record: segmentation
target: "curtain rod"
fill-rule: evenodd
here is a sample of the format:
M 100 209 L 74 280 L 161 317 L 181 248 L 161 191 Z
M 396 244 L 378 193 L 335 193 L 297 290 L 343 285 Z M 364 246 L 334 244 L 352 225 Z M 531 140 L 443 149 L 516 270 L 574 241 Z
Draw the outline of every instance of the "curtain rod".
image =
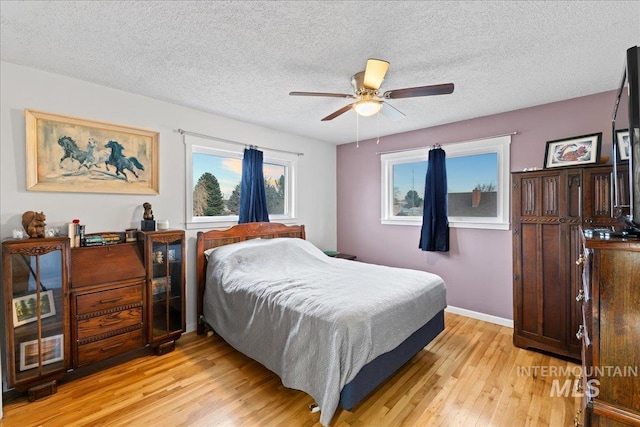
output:
M 183 135 L 190 135 L 212 140 L 220 142 L 241 145 L 247 148 L 261 148 L 256 145 L 248 144 L 216 137 L 208 135 L 198 133 L 184 130 L 180 128 L 176 131 Z M 304 153 L 300 152 L 295 152 L 291 151 L 268 148 L 263 148 L 266 150 L 277 152 L 292 154 L 299 156 L 304 156 Z
M 426 146 L 395 150 L 391 151 L 379 152 L 374 153 L 377 155 L 386 154 L 416 150 L 427 148 L 441 148 L 441 143 L 438 143 Z M 466 142 L 483 140 L 487 139 L 496 138 L 504 136 L 509 136 L 518 134 L 517 130 L 509 133 L 472 139 L 465 141 L 461 141 L 449 143 L 447 144 L 452 144 Z

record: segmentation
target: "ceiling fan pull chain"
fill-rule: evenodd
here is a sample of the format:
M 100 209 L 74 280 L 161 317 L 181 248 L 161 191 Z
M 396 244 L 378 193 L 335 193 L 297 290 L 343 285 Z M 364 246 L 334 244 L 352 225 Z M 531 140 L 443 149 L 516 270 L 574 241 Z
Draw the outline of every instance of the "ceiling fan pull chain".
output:
M 359 118 L 357 113 L 356 116 L 356 148 L 359 148 Z
M 376 120 L 377 122 L 377 139 L 376 144 L 378 144 L 379 146 L 380 138 L 379 122 L 380 120 L 380 112 L 378 111 Z

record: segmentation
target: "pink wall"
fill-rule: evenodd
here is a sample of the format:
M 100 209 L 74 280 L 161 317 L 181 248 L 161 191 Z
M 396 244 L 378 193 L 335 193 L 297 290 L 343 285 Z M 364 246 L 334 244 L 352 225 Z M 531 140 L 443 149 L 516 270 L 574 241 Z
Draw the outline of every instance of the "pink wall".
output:
M 525 168 L 542 167 L 546 141 L 599 132 L 603 132 L 602 155 L 611 156 L 610 124 L 615 98 L 615 90 L 598 94 L 405 133 L 381 137 L 379 146 L 372 140 L 361 142 L 358 149 L 355 143 L 337 146 L 337 209 L 338 251 L 356 255 L 360 261 L 429 271 L 440 275 L 447 284 L 449 305 L 513 320 L 512 297 L 512 243 L 510 230 L 485 230 L 452 228 L 450 234 L 451 245 L 449 253 L 423 252 L 418 249 L 420 227 L 412 226 L 380 225 L 381 168 L 379 152 L 426 146 L 436 143 L 442 144 L 460 142 L 517 131 L 511 142 L 511 171 L 519 171 Z

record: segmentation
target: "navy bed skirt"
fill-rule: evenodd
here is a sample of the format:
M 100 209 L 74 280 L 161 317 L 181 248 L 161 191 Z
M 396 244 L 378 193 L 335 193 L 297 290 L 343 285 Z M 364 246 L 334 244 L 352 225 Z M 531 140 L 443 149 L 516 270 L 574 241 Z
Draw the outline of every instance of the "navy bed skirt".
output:
M 444 309 L 433 317 L 430 321 L 420 328 L 393 350 L 379 356 L 364 366 L 352 381 L 343 388 L 340 398 L 340 406 L 347 410 L 351 410 L 372 391 L 394 373 L 444 330 Z

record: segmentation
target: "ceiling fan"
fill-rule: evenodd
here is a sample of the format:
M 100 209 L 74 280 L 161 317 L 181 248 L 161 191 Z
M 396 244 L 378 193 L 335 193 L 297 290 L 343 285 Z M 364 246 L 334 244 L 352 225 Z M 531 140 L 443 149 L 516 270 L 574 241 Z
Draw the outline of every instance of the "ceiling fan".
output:
M 358 114 L 364 116 L 371 116 L 379 112 L 393 120 L 401 119 L 405 115 L 386 101 L 388 99 L 396 99 L 436 95 L 451 94 L 455 88 L 453 83 L 389 90 L 385 91 L 381 96 L 378 92 L 390 65 L 387 61 L 376 59 L 367 59 L 366 70 L 354 74 L 350 80 L 355 94 L 324 93 L 318 92 L 289 92 L 294 96 L 307 96 L 334 97 L 355 99 L 356 101 L 347 105 L 323 118 L 322 121 L 331 120 L 352 109 Z

